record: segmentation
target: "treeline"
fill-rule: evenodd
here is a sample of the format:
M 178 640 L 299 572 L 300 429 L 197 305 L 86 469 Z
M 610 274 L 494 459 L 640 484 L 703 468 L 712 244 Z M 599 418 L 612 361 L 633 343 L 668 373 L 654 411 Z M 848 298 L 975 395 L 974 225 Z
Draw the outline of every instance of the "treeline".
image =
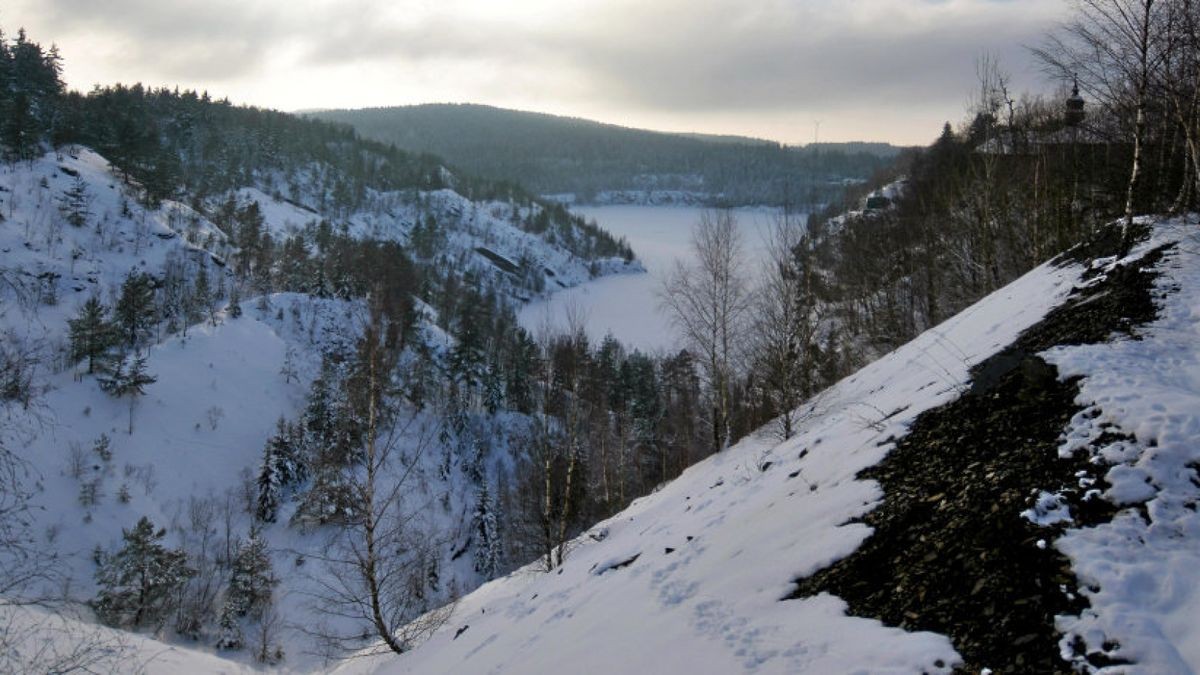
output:
M 553 229 L 585 236 L 559 236 L 555 241 L 585 260 L 601 257 L 633 257 L 628 245 L 557 204 L 538 201 L 514 182 L 501 182 L 448 173 L 437 156 L 405 152 L 392 145 L 364 139 L 348 127 L 213 99 L 207 93 L 118 85 L 98 87 L 85 94 L 67 90 L 61 79 L 61 59 L 56 49 L 45 50 L 21 31 L 11 43 L 0 36 L 0 150 L 8 160 L 32 159 L 48 148 L 81 143 L 104 155 L 137 190 L 147 205 L 154 206 L 167 199 L 184 199 L 199 212 L 207 212 L 208 201 L 236 189 L 251 186 L 329 218 L 341 219 L 362 211 L 387 213 L 392 203 L 388 193 L 402 193 L 414 201 L 419 192 L 450 188 L 472 201 L 504 201 L 529 215 L 516 223 L 537 234 Z
M 6 158 L 26 159 L 38 152 L 45 138 L 57 138 L 61 127 L 59 104 L 64 88 L 61 78 L 62 60 L 56 49 L 45 50 L 38 44 L 29 40 L 22 28 L 11 42 L 0 30 L 0 142 Z
M 864 179 L 889 162 L 897 148 L 865 144 L 819 145 L 803 148 L 788 147 L 771 142 L 643 131 L 582 120 L 473 105 L 426 105 L 310 113 L 311 117 L 349 124 L 366 136 L 415 152 L 433 152 L 468 172 L 496 180 L 519 182 L 539 194 L 574 193 L 585 202 L 604 191 L 683 190 L 710 194 L 714 205 L 825 203 L 841 194 L 841 179 Z
M 718 447 L 772 419 L 785 437 L 819 399 L 819 391 L 895 349 L 1054 256 L 1095 237 L 1105 237 L 1118 251 L 1133 244 L 1135 214 L 1187 212 L 1200 206 L 1197 142 L 1200 132 L 1200 5 L 1186 0 L 1088 0 L 1077 4 L 1075 16 L 1036 53 L 1061 76 L 1059 93 L 1051 97 L 1019 94 L 1011 78 L 993 58 L 981 58 L 970 117 L 956 127 L 947 122 L 938 140 L 927 148 L 909 150 L 863 185 L 809 219 L 806 229 L 779 222 L 773 234 L 769 264 L 755 276 L 737 267 L 739 246 L 729 213 L 711 213 L 698 231 L 696 261 L 670 278 L 666 291 L 700 369 L 705 424 Z M 889 199 L 867 199 L 887 192 Z
M 955 129 L 947 122 L 939 139 L 929 148 L 907 151 L 897 163 L 841 202 L 810 218 L 808 234 L 796 249 L 795 269 L 816 271 L 811 298 L 822 309 L 825 336 L 841 359 L 831 375 L 842 376 L 904 343 L 1053 256 L 1095 236 L 1116 237 L 1124 248 L 1132 244 L 1132 218 L 1138 214 L 1188 212 L 1200 207 L 1200 165 L 1196 139 L 1200 133 L 1200 6 L 1187 0 L 1090 0 L 1077 4 L 1075 14 L 1035 52 L 1061 79 L 1060 93 L 1051 97 L 1019 95 L 1010 76 L 993 59 L 982 58 L 971 117 Z M 898 196 L 889 208 L 862 210 L 867 191 L 892 183 L 899 184 Z M 1106 226 L 1116 220 L 1123 224 L 1114 230 Z

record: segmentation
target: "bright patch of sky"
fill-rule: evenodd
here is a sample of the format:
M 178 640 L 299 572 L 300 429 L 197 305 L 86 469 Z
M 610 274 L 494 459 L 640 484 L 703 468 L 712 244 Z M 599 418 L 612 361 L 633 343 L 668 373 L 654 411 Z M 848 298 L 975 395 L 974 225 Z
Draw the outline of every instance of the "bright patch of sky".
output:
M 819 122 L 821 140 L 885 140 L 900 143 L 924 143 L 936 137 L 943 121 L 961 119 L 975 80 L 975 60 L 983 53 L 996 54 L 1019 90 L 1046 90 L 1058 85 L 1044 78 L 1025 47 L 1038 43 L 1068 10 L 1064 0 L 722 0 L 526 0 L 499 3 L 488 0 L 178 0 L 8 0 L 0 24 L 11 33 L 24 25 L 38 42 L 56 42 L 64 52 L 68 85 L 84 91 L 97 83 L 132 82 L 200 89 L 239 102 L 284 109 L 343 108 L 435 102 L 471 102 L 577 116 L 636 127 L 751 135 L 792 143 L 812 142 Z

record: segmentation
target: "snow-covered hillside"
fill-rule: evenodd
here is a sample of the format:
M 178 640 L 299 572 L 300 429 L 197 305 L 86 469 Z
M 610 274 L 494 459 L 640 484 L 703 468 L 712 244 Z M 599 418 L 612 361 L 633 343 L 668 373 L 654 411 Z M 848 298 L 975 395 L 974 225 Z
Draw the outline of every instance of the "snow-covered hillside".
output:
M 1148 237 L 1122 260 L 1088 247 L 1036 270 L 825 392 L 802 408 L 798 435 L 781 443 L 766 430 L 699 464 L 572 542 L 563 565 L 549 574 L 529 566 L 464 596 L 438 631 L 407 654 L 362 656 L 338 667 L 344 673 L 623 672 L 949 672 L 956 668 L 1021 668 L 986 660 L 994 653 L 1026 658 L 1021 645 L 1050 646 L 1057 668 L 1182 674 L 1199 670 L 1200 555 L 1200 442 L 1196 413 L 1200 406 L 1200 274 L 1194 221 L 1147 221 Z M 0 239 L 5 359 L 37 366 L 17 373 L 30 402 L 8 401 L 4 443 L 32 469 L 31 530 L 39 546 L 58 556 L 69 600 L 95 598 L 97 563 L 122 545 L 122 533 L 145 515 L 219 587 L 230 557 L 251 527 L 264 446 L 280 419 L 300 419 L 329 352 L 351 347 L 366 319 L 364 302 L 284 292 L 244 299 L 241 317 L 220 301 L 200 323 L 161 321 L 143 351 L 154 381 L 141 396 L 114 397 L 65 355 L 68 321 L 91 296 L 113 305 L 129 272 L 143 272 L 170 289 L 172 275 L 207 274 L 213 287 L 233 283 L 234 244 L 210 217 L 223 203 L 140 205 L 99 155 L 84 149 L 0 168 Z M 472 439 L 488 439 L 489 455 L 450 463 L 454 439 L 442 437 L 440 410 L 405 408 L 393 432 L 405 458 L 382 477 L 401 486 L 415 534 L 397 557 L 418 562 L 419 606 L 434 607 L 483 581 L 471 544 L 479 488 L 468 479 L 471 461 L 503 474 L 523 420 L 513 412 L 467 421 Z M 494 285 L 519 300 L 529 288 L 514 268 L 566 285 L 625 267 L 623 261 L 582 261 L 550 240 L 514 225 L 524 216 L 504 202 L 473 202 L 447 189 L 415 195 L 376 195 L 369 210 L 342 217 L 349 234 L 405 242 L 425 215 L 447 225 L 438 265 L 518 281 Z M 339 571 L 327 561 L 335 529 L 293 519 L 303 502 L 286 498 L 261 533 L 278 579 L 266 642 L 283 650 L 289 671 L 325 671 L 335 667 L 312 633 L 331 618 L 313 603 Z M 1014 377 L 1045 387 L 1040 362 L 1054 365 L 1070 411 L 1044 439 L 1033 430 L 1013 442 L 1059 468 L 1014 487 L 1000 464 L 1015 456 L 981 438 L 951 435 L 922 447 L 935 416 L 953 416 L 963 401 L 1002 416 L 1017 404 L 999 383 Z M 44 627 L 59 652 L 63 635 L 83 635 L 171 672 L 238 671 L 252 654 L 213 650 L 215 615 L 195 627 L 197 644 L 183 645 L 177 618 L 163 634 L 174 646 L 91 628 L 82 604 L 83 624 L 32 610 L 2 614 L 18 628 Z M 1032 565 L 1038 595 L 1006 596 L 1005 580 L 982 577 L 958 597 L 959 579 L 993 563 L 965 565 L 923 550 L 940 535 L 886 521 L 889 514 L 927 513 L 929 521 L 948 516 L 964 529 L 1001 521 L 1018 533 L 989 543 Z M 238 209 L 255 202 L 273 238 L 304 230 L 320 218 L 314 204 L 246 187 L 232 196 Z M 436 310 L 418 301 L 416 336 L 430 362 L 445 360 L 455 341 L 435 325 Z M 934 600 L 979 613 L 975 626 L 994 622 L 998 646 L 981 650 L 975 636 L 957 633 Z M 946 452 L 971 462 L 947 495 L 943 476 L 907 475 L 914 463 L 942 473 Z M 1047 625 L 1002 626 L 1018 602 L 1052 613 Z M 921 553 L 912 570 L 891 566 L 897 548 Z M 72 194 L 85 195 L 85 224 L 71 225 Z M 941 573 L 945 589 L 922 586 Z
M 94 292 L 106 294 L 132 269 L 159 274 L 168 255 L 203 258 L 205 249 L 221 265 L 232 249 L 226 235 L 206 217 L 185 204 L 169 201 L 152 210 L 139 204 L 105 158 L 86 148 L 77 147 L 47 154 L 35 160 L 0 166 L 0 250 L 4 255 L 2 269 L 38 292 L 45 305 L 57 305 L 57 310 L 41 310 L 36 320 L 45 325 L 62 324 L 57 319 L 71 314 L 79 300 Z M 278 194 L 274 197 L 257 188 L 242 188 L 232 195 L 239 207 L 257 202 L 267 231 L 278 239 L 329 219 L 346 225 L 352 236 L 407 243 L 418 220 L 432 216 L 447 230 L 446 245 L 436 253 L 463 273 L 472 270 L 502 280 L 515 276 L 512 270 L 525 265 L 549 282 L 549 291 L 576 285 L 598 275 L 641 270 L 639 262 L 620 259 L 583 260 L 549 238 L 526 232 L 513 222 L 529 211 L 504 202 L 474 202 L 449 189 L 426 192 L 372 193 L 371 208 L 337 217 Z M 71 190 L 81 190 L 87 227 L 71 227 L 66 218 Z M 498 283 L 522 300 L 530 293 L 515 283 Z M 223 199 L 209 198 L 209 211 L 214 211 Z
M 353 236 L 378 240 L 393 240 L 406 244 L 410 242 L 414 227 L 426 217 L 433 216 L 440 222 L 455 224 L 447 236 L 447 246 L 437 252 L 438 261 L 464 272 L 473 270 L 504 280 L 520 271 L 531 270 L 546 280 L 548 292 L 575 286 L 600 275 L 644 271 L 640 263 L 619 258 L 606 258 L 594 262 L 581 259 L 565 248 L 517 227 L 515 223 L 529 214 L 529 209 L 498 201 L 474 202 L 449 188 L 412 195 L 403 193 L 372 193 L 373 207 L 347 216 L 343 221 Z M 235 194 L 239 204 L 257 202 L 262 210 L 266 227 L 277 238 L 297 233 L 321 220 L 321 213 L 297 200 L 277 199 L 256 188 L 244 188 Z M 516 284 L 502 284 L 519 300 L 529 299 L 533 294 Z
M 70 601 L 93 599 L 98 561 L 121 546 L 123 534 L 143 515 L 168 532 L 166 543 L 200 553 L 199 564 L 225 565 L 250 527 L 264 445 L 281 419 L 297 420 L 325 353 L 339 345 L 350 348 L 366 321 L 364 303 L 288 292 L 241 298 L 245 314 L 235 317 L 228 308 L 235 244 L 210 218 L 227 198 L 215 198 L 198 210 L 174 201 L 146 207 L 100 154 L 79 146 L 0 168 L 0 318 L 6 370 L 13 365 L 28 402 L 6 400 L 3 444 L 30 468 L 31 526 L 37 546 L 58 558 Z M 518 228 L 511 203 L 472 201 L 448 189 L 429 193 L 376 194 L 376 208 L 339 218 L 352 236 L 406 243 L 417 220 L 433 217 L 445 231 L 444 270 L 497 280 L 491 285 L 517 303 L 530 289 L 514 270 L 542 276 L 556 288 L 582 283 L 593 275 L 640 269 L 622 259 L 584 260 L 551 240 Z M 189 289 L 201 272 L 207 275 L 213 298 L 210 316 L 160 321 L 144 349 L 147 371 L 156 379 L 141 396 L 114 397 L 99 388 L 97 378 L 67 357 L 68 323 L 90 297 L 115 306 L 123 281 L 131 274 L 147 274 L 164 294 L 175 276 Z M 428 538 L 429 603 L 436 606 L 482 580 L 466 553 L 476 495 L 439 446 L 405 461 L 406 503 Z M 312 596 L 331 572 L 320 564 L 330 532 L 287 525 L 298 504 L 286 499 L 277 521 L 262 531 L 281 584 L 274 590 L 279 621 L 274 638 L 284 650 L 289 668 L 320 669 L 329 655 L 304 632 L 319 622 Z M 302 203 L 273 198 L 258 188 L 244 188 L 231 195 L 238 208 L 257 202 L 265 230 L 280 239 L 319 222 L 322 214 Z M 432 351 L 426 358 L 439 359 L 453 342 L 436 324 L 435 311 L 417 300 L 419 340 Z M 432 447 L 440 410 L 406 412 L 407 448 Z M 512 426 L 499 417 L 497 427 L 472 430 L 491 439 L 490 447 L 503 448 Z M 210 653 L 192 665 L 195 672 L 209 672 L 218 658 Z M 201 651 L 214 640 L 210 627 L 197 637 Z M 502 457 L 486 456 L 479 463 L 504 462 Z M 248 662 L 241 651 L 224 656 Z
M 950 636 L 886 626 L 873 619 L 847 616 L 847 602 L 827 593 L 792 600 L 796 582 L 856 553 L 873 532 L 860 518 L 878 508 L 891 508 L 880 484 L 857 475 L 885 458 L 928 411 L 968 397 L 990 396 L 988 406 L 1000 410 L 1008 404 L 987 382 L 1015 368 L 1000 352 L 1028 335 L 1058 335 L 1044 358 L 1061 369 L 1060 377 L 1080 377 L 1075 417 L 1058 431 L 1059 440 L 1033 450 L 1047 457 L 1074 457 L 1090 468 L 1076 475 L 1079 485 L 1053 486 L 1017 498 L 1025 506 L 997 516 L 1034 536 L 997 545 L 1028 548 L 1032 555 L 1066 555 L 1077 578 L 1052 592 L 1070 600 L 1087 599 L 1080 616 L 1058 616 L 1062 657 L 1055 670 L 1117 668 L 1127 673 L 1188 673 L 1200 670 L 1199 588 L 1200 408 L 1200 256 L 1194 220 L 1155 222 L 1150 236 L 1127 257 L 1048 263 L 827 391 L 803 409 L 801 431 L 783 443 L 761 434 L 705 461 L 576 540 L 563 565 L 551 574 L 527 568 L 482 587 L 459 602 L 451 618 L 435 635 L 408 654 L 351 661 L 339 673 L 653 672 L 658 673 L 727 673 L 948 672 L 965 662 Z M 1159 306 L 1155 320 L 1139 327 L 1118 312 L 1088 338 L 1081 317 L 1055 309 L 1067 303 L 1079 314 L 1123 304 L 1115 290 L 1139 264 L 1155 265 L 1159 278 L 1145 293 Z M 897 583 L 881 570 L 878 578 L 858 578 L 860 584 L 885 587 Z M 905 496 L 936 506 L 946 494 Z M 1016 640 L 1017 646 L 1050 636 L 1034 635 Z M 954 452 L 955 439 L 936 452 Z M 1003 617 L 1013 607 L 988 609 Z M 1059 323 L 1047 327 L 1053 309 Z

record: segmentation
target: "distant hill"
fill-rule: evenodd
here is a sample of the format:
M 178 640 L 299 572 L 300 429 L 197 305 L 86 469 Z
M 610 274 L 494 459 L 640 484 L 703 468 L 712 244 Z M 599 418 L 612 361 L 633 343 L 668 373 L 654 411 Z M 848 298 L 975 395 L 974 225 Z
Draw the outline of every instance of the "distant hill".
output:
M 542 194 L 572 193 L 582 201 L 695 201 L 736 204 L 778 204 L 786 200 L 798 204 L 829 201 L 848 179 L 864 179 L 889 162 L 901 149 L 886 144 L 858 143 L 792 147 L 765 140 L 742 137 L 669 133 L 628 128 L 581 119 L 466 104 L 430 104 L 404 107 L 314 111 L 306 114 L 320 119 L 348 124 L 365 136 L 414 152 L 436 154 L 464 171 L 495 180 L 513 181 Z

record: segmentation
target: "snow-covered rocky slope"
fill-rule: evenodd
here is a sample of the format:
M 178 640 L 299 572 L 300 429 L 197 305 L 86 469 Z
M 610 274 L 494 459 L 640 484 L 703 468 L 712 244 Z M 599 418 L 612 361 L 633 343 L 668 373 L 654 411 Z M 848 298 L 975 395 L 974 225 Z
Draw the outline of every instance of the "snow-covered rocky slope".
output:
M 1200 476 L 1200 239 L 1194 219 L 1149 222 L 1148 235 L 1127 258 L 1100 257 L 1086 249 L 1040 267 L 827 391 L 805 407 L 799 434 L 783 442 L 761 433 L 702 463 L 574 541 L 564 564 L 551 574 L 525 568 L 465 596 L 441 630 L 407 654 L 355 659 L 341 673 L 879 673 L 936 673 L 962 669 L 1044 673 L 1041 659 L 1050 659 L 1050 669 L 1162 674 L 1200 671 Z M 1023 537 L 989 542 L 979 555 L 1004 563 L 1003 549 L 1022 549 L 1015 558 L 1070 567 L 1033 572 L 1040 594 L 978 611 L 998 629 L 1019 604 L 1049 611 L 1048 625 L 1026 625 L 1029 634 L 989 651 L 951 628 L 942 634 L 919 628 L 934 622 L 935 587 L 904 588 L 907 570 L 878 568 L 876 575 L 851 579 L 864 597 L 881 588 L 904 606 L 905 629 L 867 617 L 888 610 L 823 592 L 797 593 L 811 577 L 827 588 L 872 546 L 873 531 L 890 538 L 886 516 L 907 502 L 925 505 L 925 514 L 954 508 L 956 498 L 1009 479 L 992 473 L 951 483 L 960 495 L 926 494 L 924 486 L 957 476 L 931 476 L 903 486 L 859 475 L 885 463 L 911 432 L 962 400 L 985 410 L 1017 409 L 1001 384 L 1014 377 L 1076 394 L 1058 430 L 1040 444 L 1033 432 L 1016 442 L 1067 474 L 1070 485 L 1051 474 L 1029 477 L 1037 487 L 960 514 L 967 526 L 1015 528 Z M 919 467 L 922 453 L 956 453 L 959 446 L 977 445 L 985 457 L 1006 449 L 987 447 L 989 439 L 960 437 L 902 451 Z M 946 564 L 941 581 L 952 590 L 960 570 L 934 551 L 913 564 Z M 984 578 L 956 599 L 962 608 L 975 607 L 971 593 L 991 594 L 992 581 Z M 1053 655 L 1025 655 L 1024 645 L 1050 645 Z M 1041 360 L 1059 367 L 1048 379 L 1036 365 Z M 921 539 L 892 546 L 906 550 L 925 542 Z M 989 664 L 981 654 L 1009 661 Z
M 203 256 L 205 250 L 222 263 L 232 250 L 232 242 L 205 215 L 182 203 L 168 201 L 153 209 L 141 206 L 101 156 L 86 148 L 77 147 L 47 154 L 35 160 L 0 166 L 0 268 L 60 301 L 58 312 L 39 312 L 39 320 L 46 325 L 72 313 L 76 305 L 93 292 L 106 292 L 132 269 L 158 274 L 168 255 Z M 232 194 L 239 207 L 257 202 L 267 231 L 278 240 L 324 220 L 346 227 L 351 236 L 407 243 L 418 221 L 433 216 L 446 232 L 445 244 L 436 254 L 460 273 L 474 272 L 496 278 L 498 288 L 510 291 L 515 299 L 527 299 L 531 292 L 519 283 L 503 283 L 515 277 L 505 260 L 544 277 L 548 291 L 576 285 L 597 275 L 642 271 L 640 263 L 616 258 L 584 260 L 553 239 L 555 234 L 533 234 L 517 226 L 516 221 L 540 206 L 520 207 L 501 201 L 473 201 L 450 189 L 428 191 L 372 192 L 368 207 L 352 213 L 325 213 L 303 203 L 304 194 L 292 199 L 249 187 Z M 65 221 L 68 193 L 79 186 L 83 190 L 88 226 L 74 228 Z M 218 211 L 224 198 L 208 198 L 207 211 Z M 571 232 L 566 235 L 584 239 L 587 233 Z

